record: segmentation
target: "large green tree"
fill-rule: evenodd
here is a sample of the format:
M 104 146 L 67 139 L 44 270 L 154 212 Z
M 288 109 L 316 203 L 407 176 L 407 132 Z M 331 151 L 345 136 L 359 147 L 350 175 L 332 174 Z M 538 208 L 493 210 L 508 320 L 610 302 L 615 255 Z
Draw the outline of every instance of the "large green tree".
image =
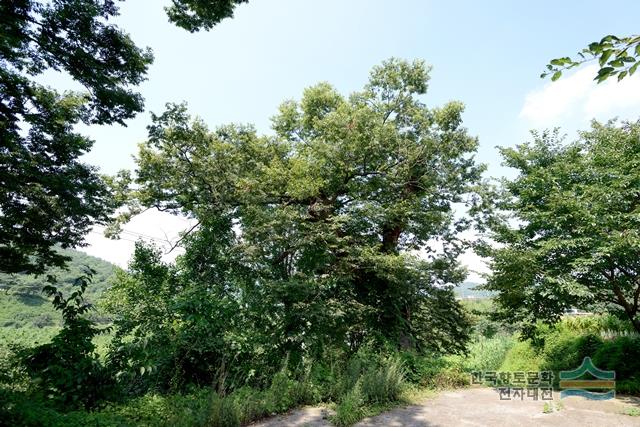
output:
M 428 108 L 419 98 L 427 89 L 429 68 L 419 61 L 413 63 L 392 59 L 373 69 L 366 88 L 345 98 L 326 82 L 306 89 L 300 102 L 285 101 L 273 121 L 274 135 L 258 136 L 251 126 L 223 126 L 211 132 L 200 119 L 192 120 L 184 106 L 171 105 L 149 128 L 149 140 L 141 146 L 138 161 L 138 203 L 198 219 L 198 234 L 227 239 L 229 253 L 251 273 L 235 294 L 249 311 L 254 310 L 255 324 L 273 336 L 270 341 L 291 355 L 321 350 L 324 344 L 345 344 L 357 348 L 364 340 L 382 338 L 399 345 L 431 349 L 462 350 L 466 335 L 466 320 L 450 289 L 466 277 L 456 258 L 465 246 L 457 234 L 469 226 L 469 221 L 454 216 L 454 204 L 470 203 L 482 169 L 473 159 L 478 142 L 462 128 L 462 103 L 451 102 L 439 108 Z
M 569 308 L 622 312 L 640 333 L 640 319 L 638 315 L 640 304 L 640 123 L 593 122 L 591 131 L 580 132 L 580 139 L 564 145 L 556 132 L 534 133 L 534 142 L 502 150 L 506 164 L 520 172 L 514 180 L 504 180 L 504 198 L 499 206 L 511 216 L 494 230 L 493 238 L 501 245 L 491 251 L 493 272 L 487 284 L 488 289 L 496 291 L 502 317 L 514 321 L 522 321 L 528 331 L 537 319 L 554 322 Z
M 128 35 L 110 21 L 118 12 L 117 2 L 112 0 L 58 0 L 54 1 L 15 0 L 0 2 L 0 271 L 11 273 L 20 272 L 41 273 L 50 265 L 62 266 L 67 258 L 52 248 L 56 244 L 66 247 L 78 246 L 92 224 L 104 222 L 113 208 L 107 187 L 93 168 L 79 161 L 79 157 L 90 149 L 92 141 L 73 130 L 76 124 L 122 124 L 143 109 L 143 98 L 134 89 L 144 79 L 152 57 L 151 52 L 137 47 Z M 210 28 L 222 19 L 232 15 L 233 7 L 238 1 L 210 1 L 174 0 L 167 10 L 170 21 L 190 31 Z M 85 91 L 62 93 L 38 83 L 36 77 L 47 71 L 64 72 L 84 87 Z

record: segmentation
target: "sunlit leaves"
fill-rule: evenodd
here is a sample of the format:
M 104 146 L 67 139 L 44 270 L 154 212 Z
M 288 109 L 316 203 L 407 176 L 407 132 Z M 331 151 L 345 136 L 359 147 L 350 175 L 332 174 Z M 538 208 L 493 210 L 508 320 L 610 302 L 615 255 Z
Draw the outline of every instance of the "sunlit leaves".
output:
M 225 126 L 211 132 L 200 120 L 190 118 L 182 106 L 169 105 L 167 111 L 154 117 L 149 139 L 141 148 L 138 160 L 138 203 L 174 211 L 235 230 L 237 239 L 228 250 L 253 273 L 255 279 L 238 293 L 251 300 L 248 310 L 266 318 L 262 321 L 292 355 L 321 350 L 320 342 L 354 346 L 365 335 L 425 347 L 430 345 L 426 325 L 413 322 L 407 312 L 435 309 L 433 304 L 456 304 L 448 290 L 435 292 L 434 287 L 463 281 L 455 256 L 466 246 L 457 233 L 468 227 L 468 222 L 454 220 L 453 204 L 466 202 L 483 171 L 473 158 L 478 143 L 462 126 L 463 104 L 454 101 L 436 109 L 428 109 L 418 96 L 426 92 L 429 67 L 420 61 L 389 60 L 374 68 L 365 89 L 346 98 L 326 82 L 305 89 L 301 101 L 285 101 L 272 121 L 276 136 L 259 136 L 251 127 Z M 457 338 L 464 342 L 464 320 L 454 308 L 447 322 L 459 326 Z M 335 320 L 335 314 L 322 309 L 325 303 L 340 307 L 342 322 Z M 429 254 L 427 262 L 418 262 L 410 253 L 424 248 Z M 439 256 L 426 248 L 436 239 L 446 252 Z M 451 335 L 447 345 L 460 351 Z M 351 333 L 360 329 L 358 340 Z
M 501 150 L 506 164 L 520 172 L 516 178 L 504 181 L 505 196 L 500 207 L 513 215 L 510 220 L 494 228 L 493 236 L 502 246 L 491 251 L 493 272 L 487 287 L 498 292 L 497 299 L 503 310 L 503 317 L 517 316 L 525 323 L 540 320 L 552 321 L 560 317 L 565 309 L 576 307 L 586 309 L 612 311 L 621 310 L 640 329 L 638 314 L 640 239 L 639 195 L 640 191 L 640 123 L 604 123 L 594 122 L 590 131 L 582 132 L 578 141 L 566 145 L 556 132 L 534 133 L 534 142 Z
M 604 36 L 599 42 L 592 42 L 589 46 L 578 53 L 578 58 L 575 59 L 568 57 L 559 58 L 551 60 L 547 66 L 547 70 L 541 74 L 541 79 L 551 75 L 551 80 L 556 81 L 561 77 L 564 71 L 571 69 L 590 61 L 597 61 L 599 65 L 599 70 L 594 78 L 599 84 L 611 77 L 617 76 L 618 81 L 634 74 L 637 70 L 640 58 L 640 36 L 636 35 L 620 38 L 613 35 Z

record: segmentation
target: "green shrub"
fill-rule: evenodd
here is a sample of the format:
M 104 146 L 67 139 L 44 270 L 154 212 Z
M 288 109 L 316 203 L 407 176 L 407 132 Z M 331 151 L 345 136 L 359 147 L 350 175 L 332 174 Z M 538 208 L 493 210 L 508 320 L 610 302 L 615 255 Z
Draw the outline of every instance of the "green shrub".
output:
M 554 384 L 559 384 L 559 371 L 576 369 L 582 362 L 585 357 L 593 357 L 597 350 L 602 344 L 601 338 L 597 335 L 591 333 L 587 335 L 577 335 L 568 329 L 561 330 L 552 334 L 546 338 L 543 354 L 543 362 L 541 365 L 541 369 L 554 372 Z
M 239 410 L 240 422 L 244 424 L 257 420 L 269 415 L 265 402 L 264 396 L 265 392 L 262 392 L 249 387 L 244 387 L 233 392 L 232 396 L 236 403 L 236 405 Z
M 515 340 L 514 336 L 501 335 L 497 335 L 491 338 L 481 338 L 471 343 L 468 347 L 469 352 L 466 358 L 463 359 L 462 365 L 465 370 L 469 372 L 478 371 L 494 371 L 498 370 L 504 361 L 509 350 L 513 347 Z
M 362 394 L 366 402 L 373 403 L 379 403 L 396 401 L 400 397 L 404 384 L 404 369 L 399 358 L 393 358 L 383 361 L 380 367 L 376 369 L 370 369 L 365 372 L 361 378 L 361 386 Z
M 620 337 L 613 340 L 602 343 L 594 353 L 593 358 L 593 362 L 598 368 L 606 370 L 614 370 L 616 373 L 616 378 L 620 380 L 633 379 L 640 381 L 640 339 L 633 337 Z
M 336 407 L 336 414 L 332 417 L 332 421 L 336 426 L 341 427 L 351 426 L 360 420 L 365 416 L 364 403 L 364 399 L 360 383 L 358 381 L 351 390 L 344 396 Z
M 73 292 L 67 297 L 53 285 L 44 286 L 43 291 L 53 298 L 52 303 L 55 309 L 61 312 L 64 322 L 63 327 L 50 342 L 31 348 L 24 349 L 17 354 L 18 363 L 22 366 L 31 380 L 33 391 L 40 394 L 66 410 L 74 409 L 80 407 L 91 408 L 106 399 L 115 395 L 115 382 L 111 374 L 100 361 L 92 341 L 98 335 L 105 331 L 98 328 L 95 322 L 86 317 L 93 307 L 86 302 L 83 296 L 92 279 L 93 271 L 88 271 L 86 275 L 76 279 L 77 290 Z
M 130 400 L 125 404 L 114 404 L 89 412 L 82 410 L 60 413 L 50 406 L 49 402 L 36 398 L 27 400 L 23 394 L 12 394 L 0 389 L 0 400 L 4 403 L 0 408 L 0 419 L 3 424 L 30 427 L 84 427 L 88 426 L 101 427 L 135 427 L 141 426 L 152 427 L 197 427 L 206 425 L 210 414 L 211 402 L 211 394 L 209 390 L 203 390 L 187 395 L 172 395 L 168 396 L 148 395 Z
M 623 394 L 636 395 L 636 396 L 640 395 L 640 378 L 633 378 L 635 379 L 620 380 L 616 381 L 616 392 Z
M 282 370 L 274 375 L 270 388 L 265 392 L 267 393 L 266 404 L 268 412 L 273 413 L 277 413 L 285 411 L 294 405 L 294 403 L 290 393 L 293 383 L 289 378 L 286 371 Z
M 210 412 L 207 425 L 211 427 L 235 427 L 240 426 L 241 416 L 236 403 L 231 397 L 221 397 L 214 393 L 212 399 Z
M 505 358 L 498 371 L 506 372 L 527 371 L 540 371 L 541 359 L 529 340 L 524 341 L 517 341 L 507 352 Z
M 429 382 L 435 377 L 435 375 L 450 365 L 443 357 L 441 357 L 430 355 L 421 355 L 413 351 L 407 351 L 399 353 L 405 370 L 405 377 L 410 383 L 422 386 L 428 386 Z
M 592 315 L 588 316 L 583 316 L 575 317 L 565 316 L 555 325 L 555 329 L 561 332 L 570 332 L 574 334 L 584 335 L 591 334 L 600 334 L 604 332 L 621 333 L 631 332 L 634 330 L 632 325 L 628 320 L 624 320 L 612 315 Z
M 428 386 L 438 389 L 451 389 L 464 387 L 470 385 L 470 378 L 468 373 L 458 366 L 451 366 L 440 371 L 429 381 Z
M 301 379 L 297 380 L 291 379 L 288 371 L 284 369 L 274 375 L 270 387 L 265 392 L 266 410 L 270 413 L 280 413 L 302 404 L 308 404 L 315 403 L 318 399 L 318 394 L 316 389 L 309 380 L 308 375 L 304 375 Z

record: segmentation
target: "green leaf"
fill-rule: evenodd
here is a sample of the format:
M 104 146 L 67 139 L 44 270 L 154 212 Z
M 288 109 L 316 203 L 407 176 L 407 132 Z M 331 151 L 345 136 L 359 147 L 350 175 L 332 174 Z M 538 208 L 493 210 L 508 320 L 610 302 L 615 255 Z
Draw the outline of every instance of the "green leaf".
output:
M 619 39 L 617 36 L 613 35 L 607 35 L 601 39 L 600 44 L 613 41 L 619 41 Z
M 558 70 L 552 75 L 551 80 L 554 81 L 558 80 L 562 75 L 562 71 Z
M 601 67 L 605 65 L 613 53 L 613 50 L 607 50 L 603 52 L 599 60 L 599 63 Z
M 589 49 L 589 53 L 594 54 L 599 54 L 603 49 L 603 47 L 599 44 L 601 43 L 594 42 L 590 44 L 588 48 Z
M 608 75 L 614 71 L 614 68 L 612 67 L 602 67 L 598 72 L 598 74 L 599 76 Z

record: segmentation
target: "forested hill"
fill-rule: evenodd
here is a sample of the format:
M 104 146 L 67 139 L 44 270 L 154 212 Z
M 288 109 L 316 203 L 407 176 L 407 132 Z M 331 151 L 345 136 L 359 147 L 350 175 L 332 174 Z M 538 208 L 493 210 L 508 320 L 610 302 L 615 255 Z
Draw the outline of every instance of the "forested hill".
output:
M 62 319 L 59 312 L 55 311 L 48 298 L 42 293 L 42 289 L 46 282 L 46 276 L 36 277 L 32 275 L 20 274 L 0 274 L 0 329 L 0 338 L 8 333 L 12 336 L 18 333 L 27 334 L 24 340 L 28 341 L 33 333 L 40 330 L 59 327 Z M 95 302 L 103 291 L 109 286 L 110 280 L 115 272 L 116 266 L 106 261 L 75 250 L 59 250 L 64 254 L 71 257 L 67 269 L 52 269 L 47 272 L 56 276 L 58 281 L 58 287 L 68 294 L 72 287 L 75 279 L 84 274 L 87 266 L 95 271 L 91 284 L 87 289 L 85 297 L 89 302 Z M 50 335 L 51 330 L 44 335 Z
M 84 274 L 88 267 L 95 271 L 92 282 L 85 295 L 88 299 L 93 300 L 106 289 L 109 280 L 114 273 L 116 266 L 106 261 L 79 251 L 70 249 L 58 249 L 61 253 L 71 258 L 66 269 L 52 268 L 47 273 L 56 276 L 58 283 L 63 291 L 73 285 L 75 279 Z M 39 295 L 46 280 L 46 276 L 36 277 L 32 275 L 22 274 L 8 274 L 0 273 L 0 289 L 12 294 L 35 295 Z

